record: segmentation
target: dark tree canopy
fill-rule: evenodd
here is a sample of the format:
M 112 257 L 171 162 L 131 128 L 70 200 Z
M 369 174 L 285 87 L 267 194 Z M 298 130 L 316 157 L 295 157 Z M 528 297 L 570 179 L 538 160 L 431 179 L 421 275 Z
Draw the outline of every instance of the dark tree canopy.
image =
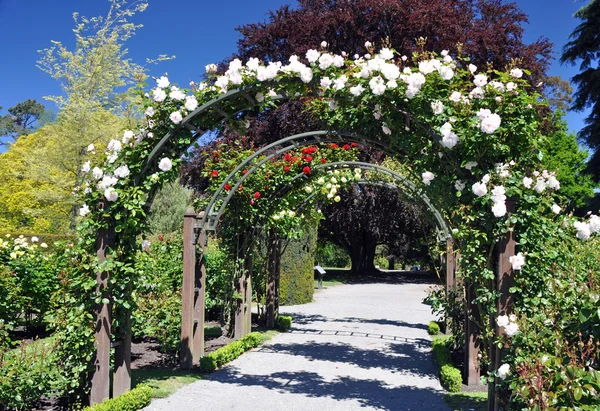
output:
M 579 138 L 595 151 L 589 162 L 589 169 L 594 175 L 596 181 L 600 181 L 600 140 L 600 13 L 600 0 L 592 0 L 574 15 L 582 21 L 575 29 L 571 35 L 570 40 L 564 47 L 561 63 L 579 64 L 580 73 L 571 79 L 577 88 L 572 108 L 577 111 L 582 111 L 590 107 L 592 109 L 585 121 L 586 126 L 579 132 Z
M 39 118 L 44 114 L 45 108 L 43 104 L 37 102 L 36 100 L 29 99 L 8 109 L 9 114 L 0 117 L 0 137 L 5 136 L 10 136 L 15 142 L 20 136 L 28 134 L 34 130 L 34 125 Z
M 527 15 L 522 12 L 515 3 L 505 3 L 500 0 L 437 0 L 433 1 L 411 0 L 298 0 L 298 8 L 285 6 L 269 14 L 268 21 L 237 27 L 242 37 L 239 41 L 237 56 L 243 59 L 258 57 L 265 61 L 282 60 L 293 54 L 303 55 L 308 49 L 315 48 L 323 41 L 329 41 L 329 51 L 365 54 L 365 41 L 369 41 L 378 46 L 389 44 L 399 52 L 407 55 L 417 49 L 416 40 L 421 37 L 427 38 L 426 49 L 431 51 L 456 50 L 458 42 L 463 45 L 463 52 L 471 58 L 474 64 L 484 66 L 489 63 L 502 70 L 513 59 L 521 60 L 520 66 L 530 69 L 534 79 L 542 79 L 549 62 L 552 44 L 544 37 L 529 45 L 523 42 L 523 24 L 528 22 Z
M 352 271 L 357 273 L 372 272 L 376 271 L 374 264 L 375 249 L 377 245 L 387 245 L 389 253 L 400 259 L 407 257 L 411 251 L 420 247 L 426 237 L 431 234 L 431 229 L 426 215 L 420 206 L 405 200 L 400 196 L 398 190 L 382 186 L 361 186 L 353 188 L 353 193 L 343 193 L 341 202 L 326 207 L 323 211 L 325 219 L 320 222 L 319 235 L 340 246 L 350 254 L 352 265 Z

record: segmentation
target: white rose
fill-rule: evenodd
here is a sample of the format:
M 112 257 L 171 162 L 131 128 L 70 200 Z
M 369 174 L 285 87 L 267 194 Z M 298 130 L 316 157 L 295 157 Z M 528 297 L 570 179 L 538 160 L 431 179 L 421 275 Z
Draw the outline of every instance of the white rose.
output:
M 170 119 L 174 124 L 178 124 L 184 119 L 179 111 L 176 111 L 170 114 Z
M 206 73 L 208 74 L 212 74 L 216 73 L 217 69 L 217 65 L 215 64 L 209 64 L 205 66 Z
M 319 68 L 322 70 L 325 70 L 330 67 L 333 63 L 333 57 L 330 53 L 325 53 L 320 56 L 318 60 L 319 64 Z
M 592 214 L 589 219 L 588 224 L 591 233 L 594 233 L 600 231 L 600 217 L 596 215 Z
M 450 80 L 453 78 L 454 74 L 454 72 L 452 68 L 448 66 L 442 66 L 440 70 L 440 75 L 443 80 Z
M 147 239 L 142 241 L 142 250 L 146 252 L 150 251 L 151 242 Z
M 79 215 L 83 217 L 84 216 L 88 215 L 90 212 L 90 210 L 87 204 L 83 204 L 81 208 L 79 210 Z
M 509 317 L 505 315 L 499 315 L 496 322 L 499 327 L 506 327 L 509 323 Z
M 172 87 L 171 92 L 169 93 L 169 97 L 173 100 L 176 101 L 180 101 L 186 98 L 185 93 L 183 93 L 180 89 L 176 87 Z
M 463 190 L 465 187 L 465 182 L 464 184 L 461 180 L 457 180 L 455 183 L 455 187 L 457 191 L 463 191 Z
M 495 217 L 501 217 L 505 215 L 507 211 L 506 204 L 503 202 L 495 202 L 493 206 L 492 207 L 492 211 Z
M 441 101 L 437 100 L 436 100 L 431 103 L 431 107 L 434 114 L 434 115 L 438 115 L 443 113 L 444 107 L 443 103 Z
M 553 189 L 551 190 L 556 190 L 560 189 L 560 183 L 556 178 L 555 176 L 551 175 L 548 180 L 547 182 L 548 188 Z
M 311 63 L 315 62 L 319 58 L 320 54 L 317 50 L 311 49 L 306 52 L 306 56 L 307 60 Z
M 505 332 L 509 337 L 513 337 L 515 335 L 519 332 L 519 328 L 518 324 L 511 322 L 504 328 Z
M 524 186 L 527 188 L 531 188 L 531 187 L 533 183 L 533 179 L 529 177 L 524 177 L 522 181 Z
M 153 100 L 157 102 L 161 102 L 165 100 L 167 95 L 165 91 L 159 88 L 156 88 L 152 90 Z
M 522 70 L 518 68 L 515 68 L 511 70 L 510 73 L 511 76 L 516 78 L 520 78 L 523 76 L 523 72 Z
M 474 79 L 473 83 L 478 87 L 482 87 L 487 84 L 487 76 L 484 74 L 479 74 L 475 76 Z
M 193 96 L 187 96 L 185 100 L 185 106 L 186 110 L 191 111 L 193 111 L 198 107 L 198 103 L 195 97 Z
M 481 123 L 481 129 L 484 133 L 491 134 L 495 132 L 500 126 L 501 123 L 501 119 L 499 115 L 494 113 L 485 118 Z
M 477 182 L 472 185 L 472 190 L 475 195 L 479 197 L 484 196 L 486 193 L 487 195 L 487 188 L 485 184 L 480 182 Z
M 114 175 L 118 177 L 119 178 L 125 178 L 129 176 L 130 175 L 130 171 L 127 165 L 121 165 L 121 166 L 114 170 Z
M 546 182 L 541 178 L 540 177 L 537 181 L 535 187 L 534 185 L 534 189 L 536 192 L 541 194 L 545 189 L 546 187 Z
M 591 233 L 589 225 L 587 223 L 578 221 L 573 224 L 577 231 L 576 236 L 576 237 L 583 240 L 588 240 L 590 237 Z
M 112 139 L 108 144 L 107 146 L 107 150 L 114 153 L 119 153 L 122 149 L 122 145 L 120 141 L 115 139 Z
M 469 64 L 468 68 L 471 73 L 475 73 L 477 70 L 477 66 L 473 65 L 474 64 Z
M 82 165 L 81 170 L 84 173 L 88 173 L 90 170 L 90 161 L 87 161 Z
M 172 162 L 168 157 L 167 159 L 166 157 L 161 159 L 158 166 L 160 170 L 165 171 L 165 172 L 171 170 L 172 166 Z
M 449 100 L 450 100 L 454 102 L 458 102 L 461 100 L 462 96 L 460 92 L 456 91 L 455 91 L 450 95 Z
M 323 48 L 327 48 L 328 44 L 326 41 L 322 41 L 321 43 L 321 47 Z
M 435 178 L 435 176 L 432 172 L 428 171 L 422 173 L 422 179 L 424 184 L 426 185 L 430 185 L 431 181 Z
M 363 86 L 359 84 L 360 85 L 355 86 L 350 88 L 350 93 L 354 96 L 359 96 L 363 93 L 364 89 Z
M 498 369 L 497 374 L 498 372 L 498 377 L 503 380 L 510 374 L 510 365 L 508 364 L 502 364 Z
M 97 180 L 101 179 L 103 175 L 103 170 L 98 167 L 94 167 L 94 168 L 92 171 L 93 178 Z
M 385 60 L 389 60 L 393 59 L 394 55 L 392 51 L 388 48 L 384 48 L 380 50 L 379 54 L 381 58 Z
M 104 195 L 109 202 L 113 202 L 117 200 L 118 196 L 118 194 L 113 187 L 109 187 L 105 189 L 104 194 Z
M 552 212 L 556 214 L 560 214 L 560 213 L 562 210 L 562 208 L 556 204 L 553 204 L 552 207 Z
M 89 146 L 88 144 L 87 151 L 88 152 L 92 152 L 95 148 L 94 144 L 90 144 Z
M 466 163 L 464 167 L 465 169 L 470 170 L 474 167 L 478 165 L 478 163 L 474 161 L 470 161 Z
M 168 87 L 170 84 L 168 77 L 164 76 L 163 76 L 156 80 L 157 82 L 157 87 L 161 89 Z

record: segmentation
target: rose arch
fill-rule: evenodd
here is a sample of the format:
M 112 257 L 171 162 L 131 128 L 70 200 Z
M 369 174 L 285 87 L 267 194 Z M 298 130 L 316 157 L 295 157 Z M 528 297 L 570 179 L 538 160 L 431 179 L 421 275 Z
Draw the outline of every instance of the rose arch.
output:
M 411 164 L 413 192 L 440 210 L 440 225 L 454 227 L 450 238 L 461 252 L 460 274 L 465 290 L 471 328 L 466 331 L 471 345 L 490 349 L 486 364 L 491 389 L 506 389 L 498 370 L 504 357 L 496 342 L 506 337 L 495 319 L 499 314 L 512 314 L 514 303 L 508 292 L 513 276 L 523 268 L 525 244 L 516 252 L 515 238 L 524 227 L 517 211 L 546 205 L 560 185 L 552 173 L 535 174 L 538 159 L 540 95 L 522 78 L 523 70 L 513 66 L 506 72 L 474 67 L 467 59 L 444 50 L 439 54 L 417 53 L 412 56 L 397 56 L 393 50 L 386 48 L 350 60 L 347 55 L 333 55 L 324 50 L 309 50 L 304 57 L 290 56 L 289 63 L 233 60 L 221 76 L 214 65 L 207 67 L 210 80 L 186 89 L 173 85 L 165 75 L 156 80 L 156 86 L 141 95 L 145 108 L 145 126 L 138 130 L 127 130 L 109 143 L 105 155 L 85 163 L 83 171 L 89 174 L 80 196 L 82 221 L 79 225 L 80 273 L 70 286 L 77 299 L 63 308 L 65 316 L 78 325 L 58 335 L 72 350 L 67 363 L 84 380 L 91 375 L 91 402 L 100 402 L 109 395 L 110 341 L 116 346 L 115 361 L 114 396 L 129 389 L 130 312 L 135 305 L 133 261 L 145 224 L 145 216 L 156 190 L 164 183 L 175 179 L 183 156 L 199 136 L 227 125 L 244 130 L 246 114 L 271 110 L 280 100 L 301 99 L 309 110 L 326 125 L 323 130 L 283 139 L 234 169 L 226 181 L 221 181 L 200 222 L 200 229 L 215 228 L 235 189 L 225 193 L 225 187 L 238 185 L 245 180 L 244 169 L 255 169 L 295 147 L 343 141 L 380 147 L 402 163 Z M 489 399 L 493 404 L 500 397 L 494 393 Z M 523 187 L 524 178 L 536 183 Z

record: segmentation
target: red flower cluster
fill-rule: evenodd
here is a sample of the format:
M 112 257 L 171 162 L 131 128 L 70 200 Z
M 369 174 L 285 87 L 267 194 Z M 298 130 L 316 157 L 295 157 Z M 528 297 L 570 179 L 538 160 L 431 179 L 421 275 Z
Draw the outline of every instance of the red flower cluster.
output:
M 310 167 L 307 166 L 303 168 L 303 173 L 306 175 L 310 174 L 311 170 Z
M 327 160 L 325 158 L 321 158 L 320 161 L 322 164 L 325 164 Z
M 356 147 L 359 145 L 355 142 L 352 142 L 351 145 L 351 147 L 355 148 Z
M 260 192 L 255 192 L 254 194 L 254 198 L 256 199 L 260 198 L 261 195 Z
M 164 239 L 163 235 L 162 234 L 158 236 L 159 241 L 163 241 Z
M 317 150 L 317 148 L 313 146 L 309 147 L 307 147 L 302 150 L 302 154 L 305 155 L 314 154 Z
M 218 177 L 219 172 L 216 170 L 212 170 L 211 175 L 212 178 L 214 178 Z
M 248 170 L 246 169 L 242 171 L 243 176 L 244 175 L 248 173 Z
M 307 155 L 305 158 L 305 161 L 308 162 L 312 162 L 313 158 L 311 155 Z
M 220 155 L 221 154 L 217 151 L 216 151 L 213 153 L 214 157 L 219 157 Z
M 224 189 L 227 191 L 229 191 L 231 188 L 230 184 L 228 182 L 226 185 L 225 183 Z
M 289 172 L 290 171 L 290 167 L 288 166 L 284 166 L 284 172 Z
M 339 145 L 335 143 L 332 143 L 330 146 L 331 149 L 335 149 L 339 148 Z
M 350 145 L 346 144 L 342 147 L 344 150 L 348 150 L 350 149 Z

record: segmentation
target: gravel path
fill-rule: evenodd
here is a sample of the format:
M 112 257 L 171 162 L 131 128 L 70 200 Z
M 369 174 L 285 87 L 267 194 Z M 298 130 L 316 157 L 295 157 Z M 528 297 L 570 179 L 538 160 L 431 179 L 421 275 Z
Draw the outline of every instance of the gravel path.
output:
M 393 284 L 368 283 L 336 286 L 317 292 L 313 303 L 297 306 L 282 307 L 281 313 L 292 315 L 294 323 L 292 331 L 278 336 L 202 380 L 184 387 L 168 398 L 153 401 L 146 411 L 239 410 L 287 410 L 347 411 L 352 410 L 447 410 L 431 354 L 427 325 L 433 318 L 428 307 L 421 302 L 429 285 L 413 281 L 400 281 Z

